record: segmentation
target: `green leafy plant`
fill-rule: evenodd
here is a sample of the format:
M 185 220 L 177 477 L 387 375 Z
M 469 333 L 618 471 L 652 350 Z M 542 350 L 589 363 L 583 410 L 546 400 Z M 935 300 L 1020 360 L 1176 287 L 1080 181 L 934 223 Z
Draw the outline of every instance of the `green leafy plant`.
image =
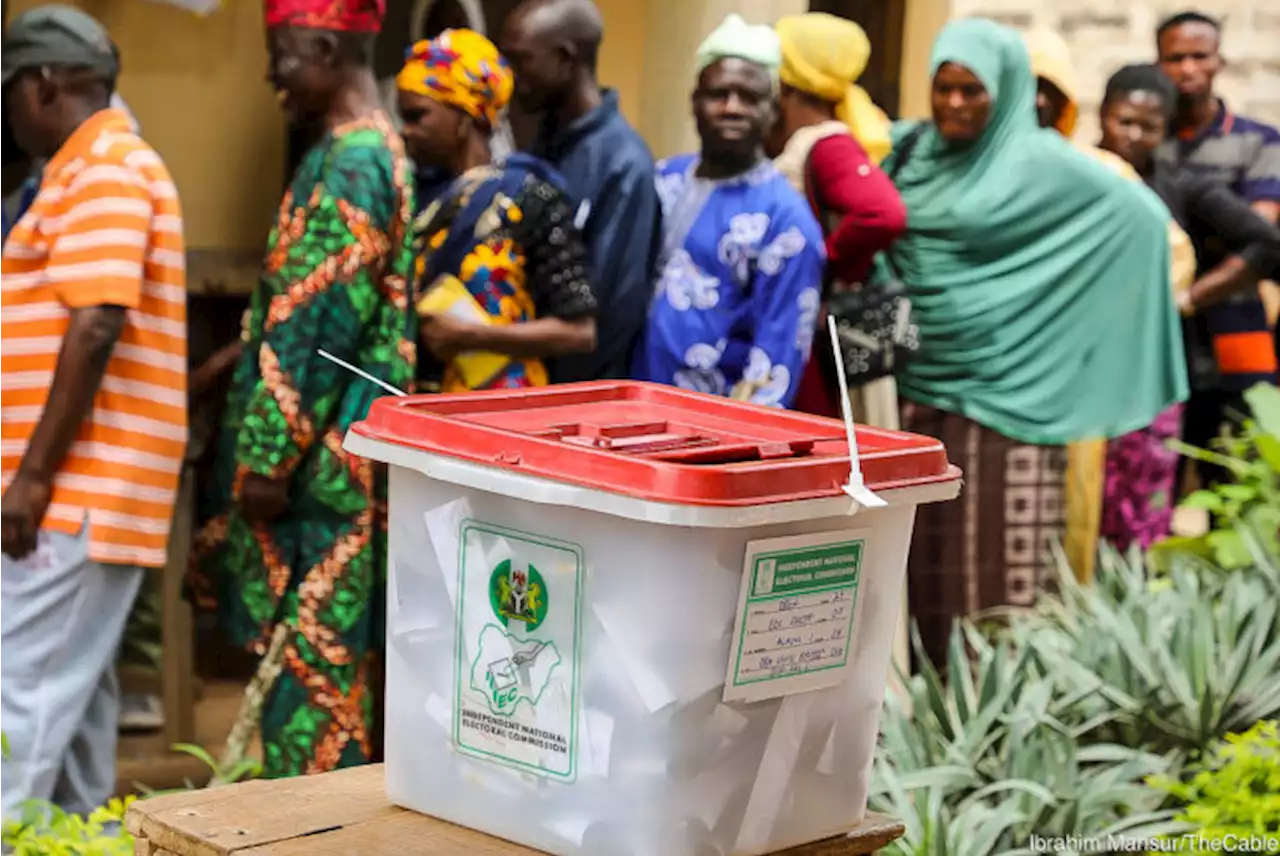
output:
M 1143 785 L 1144 777 L 1175 770 L 1176 758 L 1114 745 L 1087 745 L 1080 741 L 1094 730 L 1080 706 L 1083 694 L 1065 690 L 1020 636 L 1013 634 L 998 640 L 988 639 L 970 622 L 957 622 L 949 644 L 948 681 L 944 682 L 923 656 L 920 674 L 903 678 L 904 696 L 889 695 L 881 721 L 881 744 L 871 790 L 871 807 L 903 819 L 908 832 L 896 846 L 900 854 L 1009 853 L 1035 835 L 1065 837 L 1087 830 L 1105 830 L 1138 838 L 1183 828 L 1173 822 L 1173 811 L 1161 807 L 1162 796 Z M 912 636 L 917 654 L 923 654 L 918 633 Z M 1035 615 L 1021 621 L 1046 622 Z
M 133 837 L 123 828 L 124 815 L 137 797 L 131 795 L 123 799 L 112 799 L 86 816 L 69 813 L 45 800 L 30 800 L 23 804 L 20 819 L 4 821 L 2 836 L 5 852 L 20 856 L 127 856 L 134 853 Z M 176 744 L 173 749 L 199 759 L 208 767 L 211 774 L 207 786 L 221 786 L 256 777 L 261 774 L 261 764 L 254 759 L 239 757 L 220 764 L 202 747 L 191 744 Z M 158 791 L 139 786 L 144 798 L 197 789 L 197 785 L 187 780 L 185 788 Z M 0 733 L 0 744 L 5 759 L 9 757 L 9 742 L 6 734 Z
M 246 757 L 236 757 L 219 762 L 203 747 L 192 744 L 179 743 L 172 746 L 173 750 L 195 757 L 207 767 L 211 775 L 203 786 L 196 785 L 190 780 L 185 780 L 185 787 L 165 790 L 157 790 L 135 783 L 136 787 L 148 798 L 171 793 L 177 793 L 202 787 L 218 787 L 260 777 L 263 768 L 260 762 L 255 759 Z
M 129 856 L 134 853 L 134 840 L 122 826 L 125 813 L 135 798 L 131 796 L 123 800 L 114 798 L 85 817 L 67 812 L 50 803 L 33 799 L 23 806 L 21 819 L 4 821 L 2 839 L 5 850 L 17 856 Z
M 5 819 L 0 830 L 0 840 L 6 852 L 18 856 L 128 856 L 134 852 L 133 838 L 123 827 L 123 817 L 136 797 L 130 796 L 124 799 L 114 799 L 90 813 L 87 817 L 66 812 L 52 803 L 41 800 L 29 800 L 20 807 L 21 815 L 18 819 Z M 0 753 L 6 761 L 10 756 L 10 745 L 7 735 L 0 731 Z
M 1159 588 L 1149 587 L 1141 558 L 1104 550 L 1095 585 L 1082 585 L 1066 570 L 1059 572 L 1060 597 L 1043 599 L 1036 618 L 1014 624 L 1010 632 L 1058 684 L 1059 697 L 1070 700 L 1077 721 L 1076 736 L 1100 741 L 1193 755 L 1228 733 L 1245 730 L 1259 720 L 1280 715 L 1280 610 L 1274 593 L 1280 572 L 1273 556 L 1233 574 L 1199 574 L 1187 567 L 1176 568 Z
M 1155 788 L 1176 798 L 1186 806 L 1178 813 L 1178 819 L 1190 825 L 1193 831 L 1204 839 L 1222 841 L 1233 835 L 1238 840 L 1280 841 L 1280 722 L 1270 720 L 1257 723 L 1245 733 L 1227 735 L 1225 740 L 1215 745 L 1210 755 L 1192 770 L 1193 774 L 1187 782 L 1167 776 L 1152 776 L 1148 782 Z M 1279 846 L 1269 852 L 1280 852 Z
M 1210 560 L 1226 571 L 1250 566 L 1254 560 L 1254 550 L 1248 542 L 1252 537 L 1273 550 L 1280 550 L 1280 389 L 1270 384 L 1258 384 L 1244 394 L 1251 415 L 1230 438 L 1215 442 L 1216 449 L 1204 450 L 1174 440 L 1171 447 L 1189 457 L 1219 465 L 1232 474 L 1233 482 L 1194 492 L 1183 501 L 1183 507 L 1201 509 L 1210 513 L 1212 524 L 1210 531 L 1195 537 L 1172 537 L 1158 544 L 1151 553 L 1157 568 L 1164 570 L 1179 555 L 1191 555 Z

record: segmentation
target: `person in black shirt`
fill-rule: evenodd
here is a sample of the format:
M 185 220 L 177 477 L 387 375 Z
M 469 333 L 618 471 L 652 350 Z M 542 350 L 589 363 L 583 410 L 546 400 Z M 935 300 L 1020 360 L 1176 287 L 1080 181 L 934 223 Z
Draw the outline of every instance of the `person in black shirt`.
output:
M 1259 281 L 1280 277 L 1280 232 L 1221 182 L 1192 172 L 1169 170 L 1154 156 L 1159 145 L 1166 139 L 1177 100 L 1177 89 L 1157 66 L 1144 64 L 1123 67 L 1109 79 L 1101 108 L 1102 136 L 1100 147 L 1123 157 L 1162 199 L 1179 225 L 1186 231 L 1196 251 L 1197 267 L 1194 284 L 1179 295 L 1192 391 L 1184 417 L 1183 441 L 1205 449 L 1216 435 L 1230 410 L 1244 411 L 1241 394 L 1222 390 L 1218 369 L 1218 351 L 1233 347 L 1231 332 L 1211 323 L 1222 316 L 1213 316 L 1208 310 L 1240 300 L 1254 300 Z M 1217 467 L 1198 462 L 1201 484 L 1209 484 L 1224 475 Z
M 1123 157 L 1162 198 L 1179 224 L 1187 231 L 1197 249 L 1198 266 L 1197 281 L 1183 301 L 1184 314 L 1212 305 L 1275 274 L 1280 261 L 1280 233 L 1221 183 L 1192 173 L 1172 172 L 1156 162 L 1155 151 L 1166 136 L 1177 93 L 1168 79 L 1155 65 L 1129 65 L 1117 72 L 1108 82 L 1102 106 L 1102 148 Z

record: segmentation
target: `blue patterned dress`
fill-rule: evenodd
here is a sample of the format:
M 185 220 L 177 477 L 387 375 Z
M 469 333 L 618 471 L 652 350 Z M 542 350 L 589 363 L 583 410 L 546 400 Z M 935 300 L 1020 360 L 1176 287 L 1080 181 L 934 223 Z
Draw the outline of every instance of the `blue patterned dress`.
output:
M 648 324 L 633 360 L 633 377 L 717 395 L 736 397 L 767 406 L 790 408 L 811 350 L 821 294 L 824 253 L 821 230 L 809 207 L 770 162 L 765 161 L 741 175 L 721 181 L 696 177 L 698 156 L 686 155 L 659 162 L 656 181 L 663 212 L 663 249 L 655 293 L 649 309 Z

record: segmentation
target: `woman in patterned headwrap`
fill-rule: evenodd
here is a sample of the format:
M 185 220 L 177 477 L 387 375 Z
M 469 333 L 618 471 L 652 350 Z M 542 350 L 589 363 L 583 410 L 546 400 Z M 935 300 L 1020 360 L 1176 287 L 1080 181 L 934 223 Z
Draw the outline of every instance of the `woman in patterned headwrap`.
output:
M 549 382 L 544 359 L 570 353 L 588 352 L 594 348 L 596 302 L 587 278 L 587 255 L 562 178 L 546 162 L 518 153 L 495 163 L 489 140 L 513 91 L 513 73 L 492 42 L 474 31 L 459 28 L 413 46 L 397 79 L 398 106 L 408 149 L 419 165 L 439 167 L 455 177 L 453 185 L 420 215 L 414 227 L 417 256 L 415 297 L 423 356 L 418 376 L 424 383 L 438 379 L 443 392 L 540 386 Z
M 203 526 L 195 538 L 193 590 L 199 605 L 217 608 L 222 628 L 232 640 L 262 653 L 278 624 L 288 623 L 282 671 L 263 703 L 261 725 L 266 775 L 274 777 L 320 772 L 373 760 L 380 749 L 377 731 L 385 581 L 385 473 L 377 464 L 348 455 L 341 446 L 345 432 L 383 391 L 317 355 L 320 348 L 403 390 L 412 383 L 415 357 L 407 284 L 412 262 L 408 233 L 412 215 L 411 166 L 382 104 L 369 59 L 383 11 L 382 0 L 266 0 L 270 77 L 283 106 L 294 118 L 324 127 L 324 134 L 306 154 L 287 187 L 243 332 L 244 346 L 229 395 L 213 483 L 202 498 Z

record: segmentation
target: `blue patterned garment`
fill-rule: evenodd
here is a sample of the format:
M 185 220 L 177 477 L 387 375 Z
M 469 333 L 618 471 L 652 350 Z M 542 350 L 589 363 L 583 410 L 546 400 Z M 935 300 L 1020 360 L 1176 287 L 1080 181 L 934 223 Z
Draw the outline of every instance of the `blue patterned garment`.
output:
M 4 200 L 3 213 L 3 237 L 7 239 L 10 229 L 20 220 L 32 203 L 38 193 L 41 181 L 41 177 L 38 172 L 26 180 L 20 187 L 18 191 L 9 198 Z M 11 202 L 13 213 L 10 217 Z
M 695 177 L 698 157 L 686 154 L 658 163 L 656 181 L 663 214 L 663 251 L 646 330 L 634 358 L 633 377 L 717 395 L 740 397 L 760 405 L 790 408 L 813 344 L 825 257 L 820 227 L 806 202 L 768 160 L 732 179 L 712 180 Z

